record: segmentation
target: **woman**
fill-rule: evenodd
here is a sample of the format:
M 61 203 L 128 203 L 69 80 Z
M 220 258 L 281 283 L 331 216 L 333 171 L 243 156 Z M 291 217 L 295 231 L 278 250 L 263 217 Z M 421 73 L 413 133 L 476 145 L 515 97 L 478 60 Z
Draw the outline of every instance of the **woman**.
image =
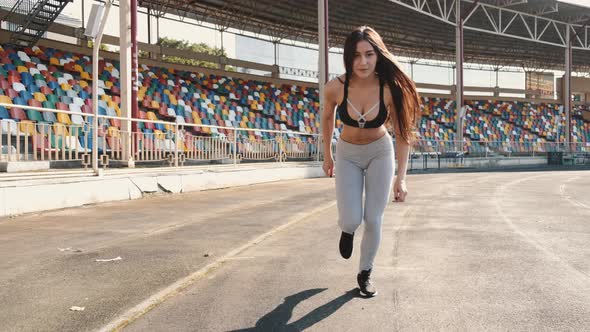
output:
M 347 37 L 344 47 L 344 61 L 346 74 L 327 83 L 325 87 L 325 106 L 321 118 L 323 124 L 324 154 L 323 168 L 326 175 L 336 177 L 337 204 L 339 215 L 339 225 L 342 231 L 339 247 L 341 255 L 347 260 L 352 254 L 354 234 L 364 218 L 365 224 L 364 233 L 361 244 L 360 265 L 357 281 L 362 294 L 369 297 L 377 295 L 377 291 L 370 279 L 373 264 L 381 238 L 381 229 L 384 211 L 390 196 L 394 174 L 394 156 L 398 156 L 397 176 L 393 185 L 394 202 L 404 202 L 407 194 L 405 179 L 412 132 L 419 115 L 420 106 L 419 97 L 414 83 L 400 68 L 376 31 L 366 26 L 356 29 Z M 336 147 L 335 173 L 331 146 L 335 117 L 337 111 L 344 126 Z M 396 140 L 395 152 L 387 127 L 395 132 Z M 363 210 L 363 189 L 365 193 L 365 202 Z

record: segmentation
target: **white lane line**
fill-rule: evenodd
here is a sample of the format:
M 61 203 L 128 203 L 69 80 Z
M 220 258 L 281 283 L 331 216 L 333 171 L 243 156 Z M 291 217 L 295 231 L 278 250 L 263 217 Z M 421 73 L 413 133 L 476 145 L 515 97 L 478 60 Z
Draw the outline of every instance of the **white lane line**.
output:
M 567 194 L 566 188 L 566 184 L 565 183 L 560 185 L 560 190 L 559 190 L 561 198 L 565 200 L 571 204 L 577 207 L 588 209 L 590 209 L 589 205 L 583 203 Z M 566 183 L 572 182 L 578 179 L 579 177 L 580 176 L 576 176 L 567 180 Z
M 500 199 L 504 196 L 503 194 L 508 187 L 536 178 L 551 175 L 549 174 L 541 174 L 522 178 L 500 185 L 495 191 L 492 197 L 496 210 L 505 223 L 509 225 L 512 230 L 526 240 L 528 243 L 541 252 L 551 261 L 564 265 L 570 272 L 569 274 L 573 277 L 577 277 L 577 280 L 583 284 L 587 284 L 590 276 L 572 266 L 566 261 L 542 245 L 531 236 L 530 236 L 518 228 L 513 222 L 511 218 L 504 213 L 504 209 L 500 203 Z
M 297 223 L 323 211 L 336 206 L 336 201 L 332 201 L 307 212 L 301 212 L 292 217 L 288 222 L 269 231 L 261 235 L 236 249 L 232 250 L 213 262 L 184 278 L 177 281 L 171 285 L 150 297 L 141 303 L 132 308 L 125 313 L 98 330 L 101 332 L 109 332 L 120 331 L 125 327 L 168 299 L 173 297 L 202 278 L 209 273 L 219 268 L 225 263 L 245 250 L 263 241 L 269 237 Z

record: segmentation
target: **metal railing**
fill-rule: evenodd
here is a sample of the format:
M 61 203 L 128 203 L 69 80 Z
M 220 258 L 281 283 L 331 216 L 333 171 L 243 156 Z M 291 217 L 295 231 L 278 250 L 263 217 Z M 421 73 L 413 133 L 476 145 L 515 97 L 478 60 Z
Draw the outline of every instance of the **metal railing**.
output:
M 125 166 L 130 157 L 136 165 L 155 166 L 182 166 L 215 162 L 226 163 L 273 161 L 319 160 L 317 145 L 319 135 L 288 130 L 270 130 L 247 128 L 240 128 L 188 123 L 182 123 L 145 119 L 128 119 L 120 116 L 98 115 L 98 138 L 95 146 L 92 139 L 92 124 L 93 114 L 21 105 L 0 103 L 6 109 L 16 108 L 45 113 L 48 122 L 36 122 L 25 120 L 19 122 L 8 119 L 1 120 L 0 133 L 1 161 L 28 161 L 77 162 L 86 169 L 92 165 L 92 149 L 96 147 L 98 151 L 98 161 L 103 168 Z M 149 127 L 154 129 L 149 132 L 125 130 L 125 121 L 138 123 L 139 127 Z

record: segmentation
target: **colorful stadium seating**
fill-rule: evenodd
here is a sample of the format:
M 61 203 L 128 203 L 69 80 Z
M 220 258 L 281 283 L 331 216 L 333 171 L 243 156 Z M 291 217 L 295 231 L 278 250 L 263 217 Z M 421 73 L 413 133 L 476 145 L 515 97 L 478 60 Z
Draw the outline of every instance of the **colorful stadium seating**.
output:
M 139 114 L 141 119 L 173 121 L 179 124 L 201 124 L 240 128 L 261 129 L 242 133 L 251 141 L 270 139 L 275 135 L 259 131 L 264 129 L 289 130 L 319 134 L 319 97 L 317 89 L 291 85 L 275 85 L 267 82 L 141 65 L 138 72 L 140 87 L 138 93 Z M 42 47 L 18 49 L 0 45 L 0 102 L 15 105 L 25 105 L 91 114 L 91 58 L 84 55 Z M 563 141 L 565 137 L 563 113 L 557 123 L 560 105 L 516 102 L 468 101 L 464 131 L 468 147 L 475 150 L 483 149 L 483 145 L 511 141 L 526 150 L 548 142 Z M 92 146 L 90 130 L 82 131 L 85 121 L 83 116 L 0 107 L 0 116 L 4 128 L 22 128 L 39 142 L 48 142 L 43 148 L 64 148 L 63 142 L 50 140 L 47 127 L 67 134 L 65 148 L 84 151 Z M 423 98 L 423 115 L 419 124 L 419 138 L 428 146 L 445 146 L 455 139 L 454 101 L 441 98 Z M 99 60 L 99 115 L 120 116 L 119 61 Z M 175 126 L 149 123 L 138 125 L 144 137 L 139 140 L 167 151 L 174 148 Z M 102 139 L 97 143 L 100 150 L 120 149 L 121 121 L 113 119 L 100 119 Z M 578 113 L 574 113 L 572 132 L 575 141 L 590 148 L 590 123 Z M 228 129 L 186 127 L 190 136 L 224 136 L 231 133 Z M 311 142 L 310 136 L 289 135 L 289 140 L 295 144 Z M 176 144 L 184 148 L 189 140 L 182 136 Z M 343 125 L 337 116 L 336 122 L 338 129 Z M 75 126 L 80 130 L 66 129 Z

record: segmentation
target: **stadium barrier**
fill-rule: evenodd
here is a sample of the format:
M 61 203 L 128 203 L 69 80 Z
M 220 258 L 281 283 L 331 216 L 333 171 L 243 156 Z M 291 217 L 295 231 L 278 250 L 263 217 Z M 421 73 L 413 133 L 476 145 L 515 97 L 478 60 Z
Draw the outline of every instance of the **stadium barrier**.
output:
M 98 161 L 103 168 L 110 166 L 119 167 L 128 162 L 126 149 L 132 150 L 129 155 L 137 165 L 160 166 L 167 164 L 175 167 L 213 162 L 226 163 L 274 161 L 278 162 L 319 160 L 317 144 L 320 135 L 293 131 L 240 128 L 144 119 L 128 119 L 123 117 L 107 115 L 98 115 L 97 141 Z M 21 105 L 0 103 L 8 109 L 15 107 L 22 109 L 51 114 L 62 122 L 46 123 L 42 122 L 3 120 L 0 127 L 0 144 L 1 148 L 0 161 L 31 161 L 78 162 L 84 169 L 92 166 L 92 150 L 95 146 L 92 140 L 92 122 L 93 114 Z M 109 124 L 112 121 L 161 125 L 165 127 L 165 131 L 144 132 L 123 130 Z M 195 135 L 195 128 L 206 128 L 210 131 L 217 132 L 222 129 L 228 131 L 230 135 L 218 134 L 211 136 Z M 252 139 L 253 134 L 265 132 L 275 136 L 268 139 Z M 307 140 L 297 139 L 305 136 Z M 76 123 L 71 122 L 76 117 Z

